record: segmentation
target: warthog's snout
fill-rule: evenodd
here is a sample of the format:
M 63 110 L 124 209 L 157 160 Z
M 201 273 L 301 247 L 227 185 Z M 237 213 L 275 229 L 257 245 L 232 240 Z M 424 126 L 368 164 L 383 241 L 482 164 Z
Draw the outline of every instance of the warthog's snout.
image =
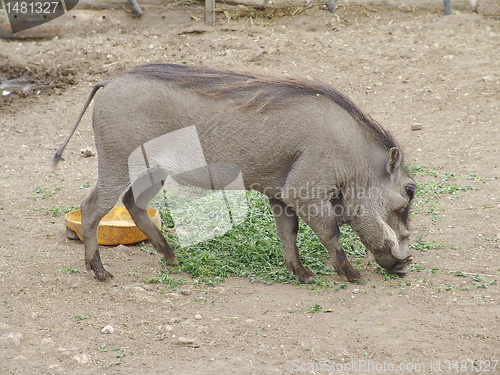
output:
M 413 260 L 413 256 L 409 255 L 409 250 L 407 244 L 407 238 L 403 239 L 405 240 L 396 243 L 391 240 L 385 240 L 383 248 L 379 252 L 375 252 L 374 254 L 376 261 L 380 266 L 389 271 L 396 274 L 403 276 L 408 272 L 409 267 Z
M 389 253 L 380 253 L 375 255 L 375 258 L 378 264 L 385 269 L 393 273 L 403 276 L 407 273 L 410 266 L 413 260 L 413 256 L 410 255 L 403 259 L 398 259 L 393 256 Z
M 396 274 L 401 275 L 405 275 L 408 271 L 413 259 L 413 256 L 409 255 L 411 256 L 409 256 L 403 260 L 398 260 L 397 262 L 390 271 Z

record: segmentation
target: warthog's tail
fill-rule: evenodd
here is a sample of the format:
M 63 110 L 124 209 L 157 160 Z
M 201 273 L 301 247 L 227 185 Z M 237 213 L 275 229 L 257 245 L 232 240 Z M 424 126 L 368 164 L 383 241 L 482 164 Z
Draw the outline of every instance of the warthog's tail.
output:
M 53 161 L 53 168 L 55 169 L 62 156 L 64 150 L 77 128 L 86 110 L 93 98 L 97 91 L 101 88 L 107 85 L 111 81 L 104 81 L 95 85 L 90 94 L 71 132 L 68 137 L 64 143 L 59 149 L 54 156 Z

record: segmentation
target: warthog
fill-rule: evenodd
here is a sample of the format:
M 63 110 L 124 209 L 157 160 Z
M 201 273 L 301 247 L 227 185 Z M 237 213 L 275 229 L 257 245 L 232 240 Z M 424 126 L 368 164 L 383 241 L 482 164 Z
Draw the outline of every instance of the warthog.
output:
M 124 191 L 123 202 L 137 226 L 169 263 L 178 264 L 174 252 L 148 215 L 146 209 L 148 203 L 161 189 L 167 175 L 181 182 L 201 187 L 217 189 L 226 188 L 240 176 L 240 189 L 255 190 L 268 196 L 284 251 L 284 258 L 289 272 L 297 275 L 302 283 L 312 282 L 314 274 L 303 266 L 296 243 L 298 228 L 298 215 L 311 227 L 328 251 L 336 272 L 351 281 L 360 280 L 360 275 L 349 262 L 341 246 L 339 225 L 350 224 L 381 267 L 398 274 L 405 274 L 412 260 L 409 251 L 408 213 L 417 187 L 403 167 L 403 153 L 392 136 L 370 117 L 359 110 L 351 100 L 327 85 L 312 81 L 181 66 L 172 64 L 155 64 L 137 67 L 115 79 L 97 84 L 92 91 L 69 137 L 53 158 L 56 165 L 94 95 L 102 88 L 96 97 L 93 115 L 94 136 L 98 157 L 98 179 L 95 187 L 81 205 L 82 221 L 82 238 L 85 248 L 85 262 L 87 270 L 92 269 L 99 281 L 113 277 L 101 264 L 97 238 L 97 228 L 101 218 L 110 211 Z

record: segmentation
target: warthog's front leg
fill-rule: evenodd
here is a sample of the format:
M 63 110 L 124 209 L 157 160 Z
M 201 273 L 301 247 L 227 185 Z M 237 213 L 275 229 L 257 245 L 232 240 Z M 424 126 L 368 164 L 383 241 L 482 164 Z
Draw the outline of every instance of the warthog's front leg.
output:
M 333 245 L 327 246 L 335 271 L 336 270 L 337 274 L 346 278 L 351 282 L 355 282 L 360 280 L 361 276 L 359 272 L 355 270 L 347 258 L 345 253 L 340 243 L 340 230 L 337 224 L 335 224 L 334 229 L 334 235 L 331 240 L 332 244 Z
M 344 251 L 341 246 L 340 241 L 340 230 L 334 219 L 323 217 L 315 207 L 321 207 L 321 204 L 316 203 L 312 205 L 313 209 L 304 205 L 301 207 L 302 211 L 299 211 L 303 220 L 308 224 L 318 237 L 321 243 L 325 246 L 329 253 L 333 266 L 337 273 L 339 275 L 352 282 L 358 281 L 361 277 L 359 272 L 355 270 L 347 258 Z M 315 213 L 314 215 L 310 215 L 311 211 Z
M 277 227 L 277 231 L 284 249 L 284 257 L 287 268 L 291 274 L 295 274 L 298 276 L 301 283 L 309 283 L 314 281 L 315 275 L 309 270 L 305 268 L 300 258 L 299 251 L 296 245 L 296 241 L 298 230 L 298 219 L 297 215 L 293 209 L 277 199 L 269 198 L 270 203 L 272 208 Z

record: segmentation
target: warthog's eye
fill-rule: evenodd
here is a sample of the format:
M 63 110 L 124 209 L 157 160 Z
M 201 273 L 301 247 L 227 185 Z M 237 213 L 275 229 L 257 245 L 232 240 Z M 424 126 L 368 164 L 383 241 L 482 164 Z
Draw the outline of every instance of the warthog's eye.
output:
M 405 186 L 405 192 L 406 192 L 408 196 L 410 201 L 412 200 L 415 194 L 416 190 L 416 186 L 412 184 L 410 184 Z

